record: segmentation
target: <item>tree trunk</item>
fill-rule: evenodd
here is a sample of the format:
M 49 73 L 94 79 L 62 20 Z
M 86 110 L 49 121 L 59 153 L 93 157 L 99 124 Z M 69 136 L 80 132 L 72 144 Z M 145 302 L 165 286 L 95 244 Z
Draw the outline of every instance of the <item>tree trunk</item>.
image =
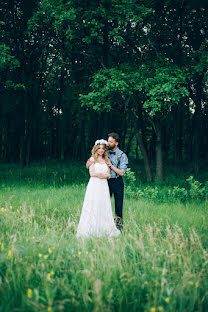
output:
M 87 157 L 86 144 L 85 128 L 86 121 L 85 116 L 83 116 L 82 123 L 82 125 L 80 129 L 80 136 L 81 140 L 80 143 L 81 147 L 80 152 L 81 152 L 80 159 L 84 161 L 84 159 L 85 161 Z
M 30 131 L 31 133 L 30 129 L 29 106 L 30 105 L 28 97 L 26 93 L 23 97 L 24 97 L 24 110 L 23 114 L 24 118 L 22 121 L 23 124 L 22 129 L 21 139 L 20 148 L 20 162 L 21 168 L 23 168 L 27 165 L 28 167 L 30 160 Z
M 60 132 L 60 157 L 62 161 L 65 159 L 65 116 L 60 116 L 62 120 L 62 124 L 59 126 L 61 127 Z
M 137 142 L 138 146 L 139 145 L 141 152 L 141 153 L 143 157 L 145 170 L 147 182 L 152 182 L 152 175 L 150 166 L 148 157 L 146 149 L 142 139 L 142 137 L 139 131 L 136 131 L 135 134 Z
M 6 152 L 7 143 L 8 145 L 7 129 L 6 122 L 7 124 L 6 118 L 2 118 L 1 123 L 1 159 L 6 160 L 7 150 Z
M 174 158 L 175 164 L 182 160 L 182 152 L 183 142 L 182 137 L 183 133 L 182 116 L 183 113 L 181 107 L 179 106 L 182 106 L 182 102 L 180 101 L 178 105 L 175 105 L 174 109 L 173 107 L 173 131 L 174 151 Z
M 123 124 L 123 128 L 122 141 L 123 144 L 122 145 L 123 150 L 125 150 L 126 143 L 127 129 L 127 115 L 124 116 Z
M 163 179 L 163 165 L 162 148 L 162 142 L 161 135 L 162 137 L 161 125 L 159 121 L 158 120 L 154 120 L 156 121 L 153 121 L 154 127 L 156 134 L 156 177 L 158 181 L 162 181 Z
M 31 154 L 31 134 L 30 132 L 27 139 L 26 150 L 26 166 L 28 167 L 30 166 Z
M 25 138 L 24 135 L 22 135 L 20 145 L 20 164 L 21 168 L 24 168 L 26 164 L 26 160 L 25 153 L 26 155 L 25 150 L 25 144 L 26 146 L 25 142 Z
M 130 151 L 131 145 L 132 140 L 134 136 L 134 133 L 132 132 L 129 137 L 128 143 L 127 144 L 126 151 L 127 157 Z
M 194 171 L 196 177 L 197 177 L 199 170 L 199 149 L 201 137 L 201 121 L 202 117 L 201 108 L 201 98 L 202 90 L 201 77 L 200 77 L 197 83 L 196 88 L 195 105 L 195 111 L 193 119 L 193 134 L 192 149 L 193 153 Z

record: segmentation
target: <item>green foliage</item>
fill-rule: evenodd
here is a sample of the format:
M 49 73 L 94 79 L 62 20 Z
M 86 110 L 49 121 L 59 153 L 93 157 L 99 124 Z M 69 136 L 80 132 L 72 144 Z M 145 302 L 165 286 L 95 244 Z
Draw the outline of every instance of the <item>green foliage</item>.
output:
M 97 111 L 109 111 L 120 107 L 124 107 L 125 99 L 133 95 L 135 98 L 140 92 L 142 98 L 144 92 L 145 98 L 144 104 L 143 106 L 146 112 L 152 117 L 156 114 L 167 114 L 170 110 L 172 105 L 178 104 L 181 99 L 189 94 L 186 85 L 186 75 L 185 71 L 169 61 L 163 60 L 156 63 L 139 66 L 133 68 L 127 64 L 122 66 L 121 68 L 114 68 L 101 70 L 93 76 L 93 82 L 89 85 L 92 91 L 85 95 L 80 94 L 80 98 L 82 105 Z
M 19 61 L 14 57 L 16 56 L 12 56 L 10 52 L 10 49 L 6 44 L 2 43 L 0 45 L 0 71 L 8 70 L 12 70 L 11 71 L 20 66 L 20 65 Z
M 26 89 L 25 85 L 21 84 L 14 83 L 14 82 L 10 80 L 6 80 L 5 85 L 6 88 L 9 88 L 15 90 L 19 90 L 17 89 L 22 90 L 22 89 L 24 90 Z
M 141 185 L 138 187 L 136 184 L 136 179 L 135 174 L 129 167 L 125 178 L 124 178 L 126 186 L 125 195 L 128 198 L 134 197 L 133 198 L 149 200 L 161 202 L 177 202 L 175 201 L 185 202 L 194 200 L 195 201 L 203 201 L 207 199 L 208 195 L 207 191 L 208 187 L 208 182 L 206 182 L 204 187 L 203 184 L 196 180 L 191 176 L 185 181 L 189 183 L 187 188 L 177 186 L 169 187 L 165 187 L 161 185 L 159 187 L 157 184 L 153 186 L 149 185 L 145 187 Z
M 131 168 L 127 168 L 126 172 L 124 176 L 124 181 L 130 186 L 134 186 L 136 181 L 135 172 L 133 172 Z
M 197 51 L 195 51 L 191 54 L 191 58 L 189 61 L 189 74 L 191 79 L 192 77 L 191 72 L 193 75 L 193 72 L 196 76 L 198 75 L 202 75 L 203 77 L 204 82 L 206 83 L 207 79 L 208 65 L 208 60 L 207 43 L 203 44 L 205 45 L 202 45 L 201 49 Z
M 185 188 L 177 186 L 172 187 L 174 188 L 168 190 L 168 197 L 170 201 L 173 200 L 171 201 L 178 200 L 184 202 L 187 200 L 188 196 L 188 192 Z
M 20 67 L 20 62 L 14 57 L 16 56 L 11 55 L 10 49 L 6 44 L 2 43 L 0 45 L 0 70 L 1 74 L 5 74 L 1 77 L 8 76 L 9 71 L 11 73 L 15 71 L 16 68 Z M 6 80 L 3 78 L 0 82 L 1 83 L 1 87 L 2 89 L 19 90 L 25 89 L 25 88 L 24 84 L 14 82 L 13 80 Z
M 73 27 L 77 18 L 77 14 L 76 10 L 72 5 L 72 1 L 57 1 L 49 0 L 51 1 L 44 0 L 39 3 L 38 10 L 34 12 L 33 16 L 28 22 L 28 33 L 35 33 L 36 31 L 40 31 L 44 32 L 46 26 L 48 31 L 51 30 L 51 36 L 55 32 L 56 35 L 64 35 L 66 40 L 71 40 L 73 37 Z
M 80 94 L 80 98 L 82 105 L 97 111 L 109 111 L 113 109 L 116 109 L 121 106 L 124 101 L 125 97 L 130 95 L 133 93 L 132 91 L 130 75 L 120 70 L 115 68 L 101 70 L 93 76 L 93 82 L 89 85 L 93 91 L 85 95 Z
M 121 1 L 112 1 L 113 5 L 111 11 L 111 16 L 109 16 L 112 20 L 112 26 L 109 32 L 109 38 L 114 45 L 120 46 L 125 45 L 126 41 L 129 41 L 126 37 L 126 31 L 128 27 L 132 32 L 139 33 L 143 32 L 142 26 L 144 19 L 152 13 L 152 9 L 147 7 L 142 3 L 140 4 L 135 1 L 129 1 L 123 0 Z M 117 17 L 115 21 L 115 16 Z
M 200 199 L 204 199 L 206 194 L 206 190 L 199 181 L 195 180 L 193 176 L 190 176 L 186 181 L 188 182 L 189 186 L 189 194 L 192 200 Z
M 136 179 L 135 174 L 132 170 L 131 168 L 127 168 L 126 172 L 124 176 L 124 182 L 126 186 L 125 191 L 125 195 L 128 197 L 134 196 L 135 190 L 135 185 Z
M 184 97 L 189 95 L 186 85 L 186 75 L 185 70 L 181 69 L 176 65 L 166 60 L 161 61 L 154 63 L 150 70 L 149 66 L 145 67 L 146 65 L 142 67 L 142 72 L 144 69 L 145 75 L 143 78 L 143 88 L 146 94 L 146 100 L 144 104 L 145 110 L 149 113 L 151 117 L 158 113 L 163 113 L 167 114 L 170 110 L 173 104 L 178 104 L 180 100 Z

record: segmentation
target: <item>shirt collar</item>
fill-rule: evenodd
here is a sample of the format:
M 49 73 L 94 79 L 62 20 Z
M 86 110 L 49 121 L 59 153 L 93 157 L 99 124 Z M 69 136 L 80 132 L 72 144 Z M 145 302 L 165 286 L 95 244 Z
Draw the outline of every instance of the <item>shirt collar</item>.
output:
M 107 152 L 116 152 L 114 153 L 118 154 L 120 150 L 117 146 L 116 150 L 112 151 L 114 150 L 110 150 Z

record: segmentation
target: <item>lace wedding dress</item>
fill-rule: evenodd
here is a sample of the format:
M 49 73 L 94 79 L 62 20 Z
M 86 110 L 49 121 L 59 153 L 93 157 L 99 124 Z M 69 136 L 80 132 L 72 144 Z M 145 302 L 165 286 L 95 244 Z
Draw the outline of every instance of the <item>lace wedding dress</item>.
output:
M 120 232 L 115 225 L 113 216 L 109 190 L 107 179 L 102 179 L 95 177 L 91 177 L 87 186 L 81 214 L 76 236 L 79 237 L 85 237 L 94 236 L 99 237 L 104 235 L 109 236 L 119 236 Z M 96 173 L 104 173 L 108 171 L 108 166 L 104 163 L 95 163 L 94 168 Z

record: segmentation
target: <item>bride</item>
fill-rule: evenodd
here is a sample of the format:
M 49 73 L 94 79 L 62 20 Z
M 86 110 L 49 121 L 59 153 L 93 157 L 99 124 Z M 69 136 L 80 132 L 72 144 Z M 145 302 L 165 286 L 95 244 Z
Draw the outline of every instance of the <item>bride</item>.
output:
M 111 178 L 110 177 L 110 170 L 107 164 L 108 156 L 107 148 L 108 146 L 108 142 L 102 139 L 96 141 L 94 146 L 92 150 L 92 155 L 91 159 L 95 161 L 89 168 L 90 178 L 86 191 L 81 214 L 76 236 L 79 237 L 84 237 L 95 236 L 99 237 L 104 235 L 109 236 L 117 236 L 121 233 L 116 227 L 113 216 L 112 211 L 109 189 L 107 179 Z

